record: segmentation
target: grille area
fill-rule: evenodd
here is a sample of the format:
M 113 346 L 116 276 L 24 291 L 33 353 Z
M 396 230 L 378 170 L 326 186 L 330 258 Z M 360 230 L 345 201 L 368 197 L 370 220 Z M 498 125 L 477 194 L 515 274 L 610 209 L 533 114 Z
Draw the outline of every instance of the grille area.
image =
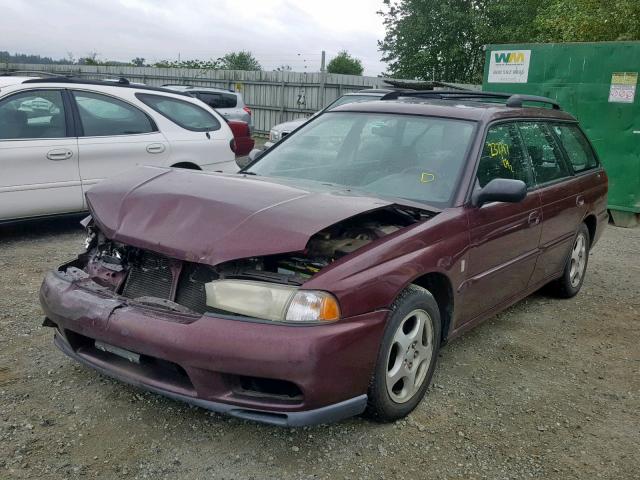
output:
M 203 313 L 208 309 L 206 305 L 206 296 L 204 284 L 217 278 L 217 275 L 209 268 L 202 265 L 190 263 L 184 263 L 177 286 L 175 302 L 199 313 Z
M 131 265 L 129 272 L 122 291 L 123 296 L 134 299 L 142 297 L 153 297 L 173 301 L 198 313 L 203 313 L 207 310 L 205 284 L 219 277 L 210 267 L 194 263 L 183 262 L 181 269 L 178 261 L 172 260 L 151 252 L 144 251 Z M 175 293 L 175 298 L 172 297 L 173 274 L 180 271 Z
M 172 283 L 172 275 L 169 259 L 150 252 L 143 252 L 139 260 L 132 265 L 130 269 L 129 274 L 123 288 L 122 294 L 127 297 L 133 299 L 146 296 L 155 297 L 165 299 L 170 299 Z

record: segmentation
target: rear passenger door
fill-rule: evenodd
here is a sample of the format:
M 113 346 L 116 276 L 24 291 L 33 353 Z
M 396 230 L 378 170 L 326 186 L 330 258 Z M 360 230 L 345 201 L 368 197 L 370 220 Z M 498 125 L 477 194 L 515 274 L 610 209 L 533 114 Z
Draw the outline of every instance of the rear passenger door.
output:
M 83 205 L 78 166 L 78 150 L 64 89 L 34 89 L 10 95 L 0 100 L 0 220 L 5 220 L 36 216 L 80 211 Z
M 509 302 L 526 290 L 535 267 L 541 228 L 540 223 L 541 216 L 539 195 L 533 188 L 532 173 L 515 123 L 509 122 L 491 126 L 487 133 L 477 171 L 476 188 L 481 188 L 495 178 L 521 179 L 530 188 L 524 200 L 517 203 L 494 202 L 485 204 L 480 207 L 467 206 L 470 238 L 470 247 L 467 258 L 466 277 L 462 290 L 463 300 L 460 305 L 464 322 L 472 321 L 492 309 Z
M 518 126 L 532 165 L 535 183 L 540 196 L 542 208 L 542 229 L 540 241 L 540 255 L 530 282 L 532 286 L 544 283 L 560 273 L 564 267 L 566 259 L 578 226 L 584 216 L 586 206 L 581 192 L 580 183 L 574 176 L 551 130 L 550 125 L 544 122 L 520 122 Z
M 170 152 L 168 142 L 158 129 L 154 121 L 145 113 L 133 105 L 120 99 L 100 93 L 78 90 L 74 90 L 71 95 L 75 101 L 80 129 L 78 142 L 80 174 L 84 190 L 104 179 L 140 165 L 166 165 Z

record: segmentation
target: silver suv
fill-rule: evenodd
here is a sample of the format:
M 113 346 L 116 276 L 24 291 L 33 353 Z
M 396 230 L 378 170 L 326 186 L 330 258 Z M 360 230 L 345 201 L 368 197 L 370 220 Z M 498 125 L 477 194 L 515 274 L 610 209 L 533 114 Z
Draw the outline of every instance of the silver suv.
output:
M 209 87 L 204 87 L 184 85 L 173 85 L 167 84 L 162 87 L 185 93 L 193 97 L 197 98 L 217 111 L 228 120 L 239 120 L 248 123 L 251 133 L 253 130 L 252 111 L 244 102 L 241 94 L 235 91 Z

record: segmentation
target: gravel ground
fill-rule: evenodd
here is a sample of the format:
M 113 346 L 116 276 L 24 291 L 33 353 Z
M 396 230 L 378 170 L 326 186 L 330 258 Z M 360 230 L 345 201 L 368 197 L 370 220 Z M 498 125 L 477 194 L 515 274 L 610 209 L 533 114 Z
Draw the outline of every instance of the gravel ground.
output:
M 357 417 L 334 425 L 300 429 L 283 429 L 223 417 L 126 386 L 102 376 L 67 359 L 52 344 L 52 330 L 42 327 L 37 292 L 44 272 L 74 255 L 81 247 L 83 236 L 75 221 L 56 220 L 0 229 L 0 469 L 0 478 L 264 479 L 384 478 L 487 479 L 552 478 L 565 479 L 640 478 L 640 264 L 638 260 L 640 229 L 621 229 L 610 226 L 592 255 L 584 288 L 576 298 L 562 301 L 535 294 L 442 349 L 433 384 L 424 401 L 408 419 L 384 426 Z

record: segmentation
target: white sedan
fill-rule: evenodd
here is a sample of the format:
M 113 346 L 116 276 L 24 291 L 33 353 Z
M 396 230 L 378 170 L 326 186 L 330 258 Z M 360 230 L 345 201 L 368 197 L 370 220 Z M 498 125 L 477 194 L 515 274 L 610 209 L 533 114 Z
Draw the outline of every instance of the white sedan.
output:
M 233 133 L 220 115 L 196 99 L 170 91 L 122 82 L 98 82 L 61 78 L 0 77 L 0 221 L 79 212 L 87 209 L 84 192 L 98 181 L 140 165 L 150 165 L 230 172 L 238 171 L 233 150 Z

